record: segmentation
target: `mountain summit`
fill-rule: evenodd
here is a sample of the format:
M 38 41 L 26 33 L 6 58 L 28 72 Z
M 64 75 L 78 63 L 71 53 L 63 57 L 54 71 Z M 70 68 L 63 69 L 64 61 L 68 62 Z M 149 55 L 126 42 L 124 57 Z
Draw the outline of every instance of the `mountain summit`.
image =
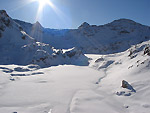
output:
M 78 27 L 79 29 L 86 28 L 90 26 L 87 22 L 85 22 Z
M 40 21 L 37 21 L 34 25 L 33 23 L 33 27 L 37 28 L 38 29 L 43 29 L 42 25 L 38 22 Z

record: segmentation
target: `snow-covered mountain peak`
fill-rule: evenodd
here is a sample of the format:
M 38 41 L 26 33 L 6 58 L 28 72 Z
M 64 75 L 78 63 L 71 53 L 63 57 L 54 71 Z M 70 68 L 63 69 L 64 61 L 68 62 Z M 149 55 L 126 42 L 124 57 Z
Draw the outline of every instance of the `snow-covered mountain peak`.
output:
M 39 21 L 36 21 L 36 23 L 34 23 L 34 26 L 39 26 L 37 27 L 43 28 Z
M 132 20 L 124 18 L 120 18 L 122 19 L 115 20 L 112 22 L 110 22 L 115 24 L 116 22 L 116 24 L 119 23 L 128 23 L 135 24 L 136 22 Z
M 0 10 L 0 27 L 2 31 L 4 31 L 4 27 L 7 26 L 7 27 L 10 26 L 11 20 L 11 19 L 8 15 L 5 10 Z
M 9 17 L 5 10 L 0 10 L 0 17 L 5 16 L 5 17 Z
M 34 39 L 32 38 L 28 35 L 27 35 L 25 31 L 23 31 L 23 28 L 10 17 L 8 15 L 6 11 L 4 10 L 0 10 L 0 36 L 2 39 L 1 38 L 1 43 L 5 43 L 7 46 L 7 44 L 16 42 L 15 45 L 21 45 L 26 44 L 30 42 L 32 42 L 30 43 L 34 42 Z M 4 38 L 6 39 L 3 39 Z
M 33 24 L 32 29 L 33 30 L 37 30 L 42 31 L 43 29 L 42 25 L 38 22 L 40 21 L 37 21 L 37 22 Z
M 124 29 L 133 28 L 137 29 L 139 27 L 144 27 L 144 25 L 142 25 L 132 20 L 128 19 L 117 19 L 119 20 L 115 20 L 112 22 L 105 25 L 107 26 L 114 27 L 115 30 L 115 28 L 118 29 L 116 28 L 120 29 Z
M 87 22 L 85 22 L 78 27 L 80 29 L 86 28 L 90 26 Z

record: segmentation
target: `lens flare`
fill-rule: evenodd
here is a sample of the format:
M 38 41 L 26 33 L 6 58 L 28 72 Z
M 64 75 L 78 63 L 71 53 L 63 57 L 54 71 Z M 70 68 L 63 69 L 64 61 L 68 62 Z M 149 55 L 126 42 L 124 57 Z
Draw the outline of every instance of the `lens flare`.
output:
M 45 11 L 46 13 L 48 8 L 50 12 L 51 9 L 53 13 L 54 12 L 56 15 L 56 19 L 58 16 L 59 22 L 59 23 L 64 25 L 66 26 L 70 26 L 71 24 L 71 18 L 67 15 L 69 10 L 67 9 L 66 11 L 66 8 L 63 8 L 63 13 L 61 8 L 61 10 L 57 7 L 55 5 L 52 1 L 53 0 L 25 0 L 26 3 L 23 4 L 26 5 L 33 3 L 38 3 L 38 7 L 37 12 L 35 17 L 35 21 L 39 21 L 39 22 L 43 21 L 43 16 L 45 16 L 44 13 L 45 15 Z M 59 25 L 58 26 L 59 28 Z
M 37 0 L 39 3 L 39 8 L 41 11 L 44 7 L 44 6 L 48 4 L 48 2 L 51 2 L 48 0 Z
M 58 12 L 56 7 L 55 6 L 50 0 L 34 0 L 32 1 L 37 1 L 39 3 L 39 7 L 37 13 L 36 20 L 40 20 L 42 18 L 43 10 L 46 5 L 51 7 L 53 10 L 54 11 L 56 12 L 54 13 Z

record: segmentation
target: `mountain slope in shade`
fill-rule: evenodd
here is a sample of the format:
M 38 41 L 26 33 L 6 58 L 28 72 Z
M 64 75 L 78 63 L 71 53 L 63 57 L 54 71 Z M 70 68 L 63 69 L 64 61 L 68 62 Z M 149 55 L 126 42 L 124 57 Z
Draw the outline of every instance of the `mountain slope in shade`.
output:
M 85 22 L 77 29 L 62 29 L 62 30 L 43 28 L 39 23 L 38 25 L 40 26 L 39 29 L 32 29 L 35 24 L 31 24 L 17 20 L 15 20 L 17 23 L 21 25 L 26 32 L 39 41 L 49 44 L 50 44 L 56 48 L 61 49 L 68 49 L 74 47 L 76 47 L 80 49 L 85 53 L 94 53 L 103 54 L 116 53 L 124 51 L 131 47 L 133 45 L 138 44 L 144 41 L 146 41 L 150 39 L 150 27 L 143 25 L 140 24 L 128 19 L 119 19 L 107 24 L 98 26 L 94 25 L 89 25 L 89 24 Z M 34 32 L 35 34 L 31 33 Z
M 5 11 L 3 10 L 1 11 L 0 12 L 0 52 L 1 50 L 0 59 L 0 64 L 17 64 L 22 65 L 33 64 L 37 64 L 41 66 L 41 67 L 45 67 L 54 65 L 67 64 L 84 65 L 88 65 L 88 59 L 83 55 L 81 51 L 75 48 L 68 52 L 63 52 L 63 50 L 58 50 L 48 44 L 43 44 L 45 43 L 38 42 L 23 31 L 22 27 L 9 17 Z M 41 27 L 39 23 L 38 22 L 34 25 L 33 25 L 32 29 L 40 30 Z

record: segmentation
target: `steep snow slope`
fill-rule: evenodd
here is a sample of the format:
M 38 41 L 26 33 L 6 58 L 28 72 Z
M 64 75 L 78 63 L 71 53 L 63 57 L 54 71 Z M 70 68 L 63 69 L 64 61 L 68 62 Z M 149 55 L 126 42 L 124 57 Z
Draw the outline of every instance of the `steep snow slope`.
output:
M 95 109 L 98 110 L 98 111 L 93 113 L 103 112 L 108 113 L 110 112 L 113 113 L 141 113 L 141 112 L 145 113 L 149 113 L 150 111 L 150 101 L 149 103 L 150 97 L 149 98 L 150 92 L 150 41 L 147 41 L 140 44 L 134 46 L 128 50 L 124 52 L 116 54 L 104 55 L 97 55 L 99 56 L 92 55 L 90 56 L 94 59 L 92 60 L 90 65 L 91 67 L 99 70 L 99 71 L 104 73 L 103 77 L 99 78 L 99 80 L 95 83 L 99 86 L 96 93 L 101 94 L 103 101 L 97 101 L 97 104 L 103 108 L 101 109 Z M 78 98 L 82 104 L 83 105 L 77 106 L 79 105 L 74 105 L 74 109 L 82 108 L 83 112 L 78 112 L 81 113 L 85 113 L 86 109 L 83 109 L 91 105 L 93 111 L 95 108 L 94 103 L 95 102 L 91 103 L 92 102 L 87 103 L 87 101 L 83 101 L 87 98 L 92 98 L 88 96 L 83 97 L 82 95 L 82 99 Z M 124 80 L 128 81 L 131 86 L 127 88 L 125 88 L 121 87 L 121 82 Z M 75 101 L 76 103 L 79 101 Z
M 22 65 L 33 64 L 37 64 L 41 66 L 42 67 L 44 67 L 56 65 L 65 64 L 84 65 L 88 65 L 88 59 L 83 55 L 81 51 L 75 48 L 73 48 L 69 51 L 65 52 L 62 51 L 64 50 L 58 50 L 48 44 L 40 43 L 41 42 L 36 42 L 36 40 L 32 38 L 27 34 L 23 31 L 22 27 L 15 22 L 8 16 L 6 12 L 2 10 L 1 12 L 0 10 L 0 52 L 1 50 L 0 59 L 0 64 L 17 64 Z M 34 26 L 33 24 L 33 29 L 39 30 L 39 35 L 40 33 L 41 27 L 39 23 L 37 22 Z
M 38 29 L 33 29 L 34 23 L 33 25 L 28 23 L 17 20 L 14 20 L 21 25 L 26 32 L 39 41 L 50 44 L 56 48 L 62 49 L 66 49 L 74 47 L 76 47 L 80 49 L 85 53 L 97 53 L 104 54 L 121 52 L 126 50 L 132 46 L 130 45 L 134 45 L 150 39 L 150 27 L 142 25 L 131 20 L 125 19 L 120 19 L 112 22 L 108 24 L 99 26 L 94 25 L 90 25 L 86 22 L 81 25 L 78 29 L 66 30 L 60 30 L 44 28 L 38 23 Z M 33 34 L 34 31 L 36 35 Z
M 34 39 L 29 36 L 23 31 L 22 32 L 22 28 L 9 17 L 6 12 L 2 10 L 1 12 L 0 10 L 0 35 L 1 33 L 0 42 L 0 49 L 1 53 L 0 56 L 0 60 L 1 64 L 5 64 L 6 63 L 7 65 L 7 62 L 12 63 L 19 62 L 23 61 L 24 57 L 25 56 L 23 56 L 21 51 L 22 51 L 21 47 L 26 44 L 30 44 L 35 42 Z
M 59 66 L 40 69 L 37 67 L 31 65 L 27 66 L 11 65 L 0 65 L 0 112 L 5 113 L 142 113 L 150 113 L 150 96 L 150 76 L 149 72 L 150 68 L 150 41 L 147 41 L 135 46 L 124 52 L 115 54 L 103 55 L 86 55 L 91 59 L 90 63 L 90 67 L 86 66 L 84 67 L 67 65 L 69 66 Z M 131 86 L 127 88 L 122 88 L 121 85 L 122 80 L 126 80 Z

